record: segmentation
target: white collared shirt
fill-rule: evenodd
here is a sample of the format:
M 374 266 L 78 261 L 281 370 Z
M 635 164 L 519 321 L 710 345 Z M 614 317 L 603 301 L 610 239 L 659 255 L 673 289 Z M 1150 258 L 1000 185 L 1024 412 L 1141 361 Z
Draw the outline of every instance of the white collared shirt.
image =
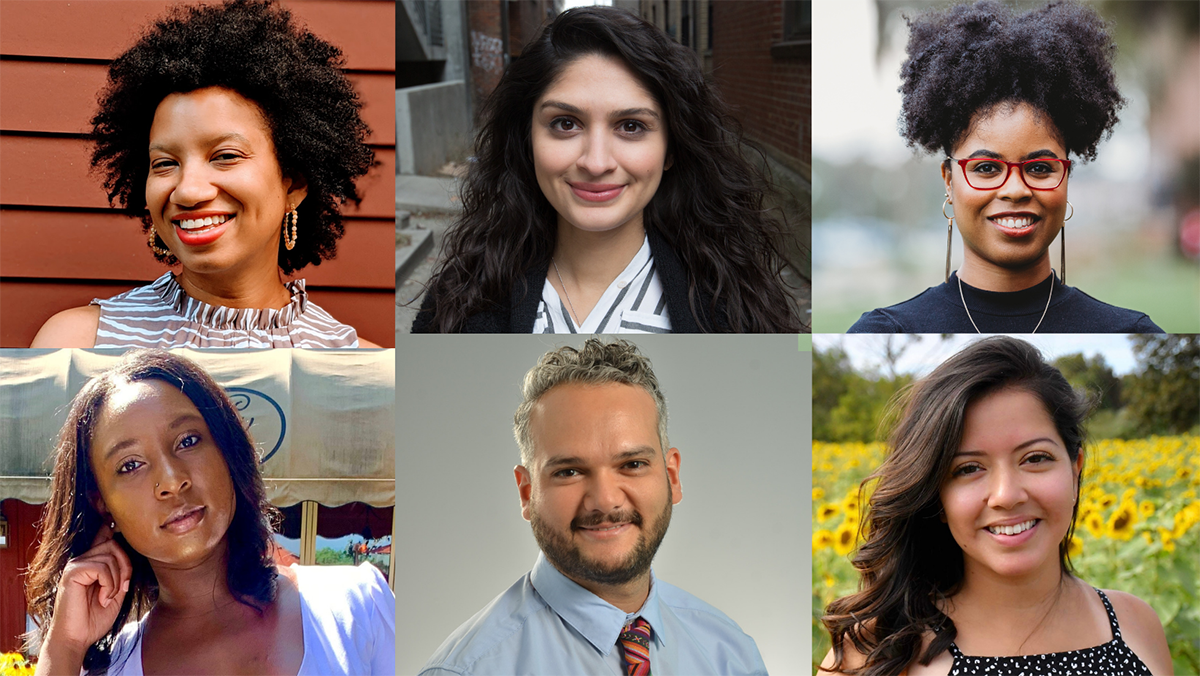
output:
M 651 254 L 648 239 L 644 239 L 641 247 L 627 266 L 610 284 L 580 326 L 575 323 L 565 299 L 561 299 L 547 277 L 532 333 L 670 333 L 671 326 L 662 285 Z

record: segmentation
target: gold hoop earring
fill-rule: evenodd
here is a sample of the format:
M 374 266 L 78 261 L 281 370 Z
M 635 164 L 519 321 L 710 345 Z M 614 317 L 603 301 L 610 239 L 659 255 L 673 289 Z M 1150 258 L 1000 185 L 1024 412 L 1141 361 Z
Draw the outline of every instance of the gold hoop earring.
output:
M 1065 225 L 1060 231 L 1060 269 L 1061 281 L 1065 286 L 1067 277 L 1065 263 Z
M 155 230 L 151 229 L 147 242 L 150 249 L 158 256 L 166 258 L 174 256 L 169 249 L 158 246 L 159 239 Z
M 1064 217 L 1064 222 L 1071 220 L 1074 214 L 1074 208 L 1072 204 L 1071 204 L 1068 199 L 1067 204 L 1067 206 L 1071 208 L 1070 214 L 1065 219 Z
M 285 248 L 290 251 L 294 249 L 298 236 L 297 228 L 298 218 L 298 214 L 297 209 L 293 208 L 292 210 L 285 214 L 282 231 Z
M 948 223 L 947 228 L 947 246 L 945 272 L 945 281 L 948 282 L 950 273 L 953 221 L 954 219 L 953 213 L 949 215 L 945 214 L 945 207 L 953 204 L 948 194 L 943 204 L 942 211 L 943 217 L 947 218 Z

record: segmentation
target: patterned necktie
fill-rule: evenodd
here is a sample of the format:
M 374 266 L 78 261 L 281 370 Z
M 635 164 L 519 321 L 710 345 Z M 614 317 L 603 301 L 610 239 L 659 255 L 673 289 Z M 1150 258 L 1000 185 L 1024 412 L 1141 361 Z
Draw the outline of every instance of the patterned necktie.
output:
M 648 622 L 639 616 L 628 626 L 621 633 L 618 640 L 618 645 L 621 649 L 625 664 L 625 675 L 630 676 L 651 676 L 649 649 L 649 643 L 653 632 Z

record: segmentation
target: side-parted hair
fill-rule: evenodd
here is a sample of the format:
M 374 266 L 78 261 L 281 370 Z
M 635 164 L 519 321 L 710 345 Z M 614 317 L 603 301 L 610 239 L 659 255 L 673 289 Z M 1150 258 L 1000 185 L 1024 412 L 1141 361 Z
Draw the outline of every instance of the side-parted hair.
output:
M 882 465 L 863 482 L 860 492 L 875 481 L 860 529 L 865 540 L 853 558 L 853 565 L 861 572 L 860 592 L 830 602 L 822 621 L 832 638 L 835 661 L 831 670 L 867 676 L 894 676 L 916 661 L 926 665 L 953 642 L 957 633 L 953 621 L 939 609 L 938 601 L 958 592 L 964 576 L 963 552 L 939 517 L 942 512 L 940 489 L 949 476 L 963 433 L 966 410 L 971 403 L 1000 390 L 1017 389 L 1035 395 L 1049 414 L 1072 462 L 1078 458 L 1085 441 L 1084 421 L 1091 408 L 1088 396 L 1074 390 L 1059 370 L 1046 362 L 1036 348 L 1021 340 L 1002 336 L 983 339 L 966 347 L 898 396 L 893 405 L 902 412 L 888 439 L 889 452 Z M 1078 505 L 1076 500 L 1068 533 L 1058 548 L 1063 576 L 1072 571 L 1068 551 Z M 857 671 L 846 666 L 844 645 L 847 641 L 866 659 Z M 936 632 L 926 652 L 919 653 L 924 632 Z
M 540 358 L 538 364 L 526 374 L 522 387 L 523 399 L 514 416 L 514 435 L 520 449 L 522 465 L 528 468 L 532 461 L 535 446 L 529 430 L 532 409 L 543 395 L 555 386 L 568 383 L 596 385 L 612 383 L 624 384 L 642 388 L 653 398 L 657 410 L 658 432 L 661 450 L 665 454 L 668 448 L 666 401 L 649 361 L 633 343 L 620 339 L 607 343 L 595 338 L 589 338 L 580 349 L 567 346 L 548 352 Z
M 670 166 L 644 212 L 644 226 L 659 233 L 677 254 L 687 272 L 689 309 L 700 325 L 731 332 L 799 332 L 801 325 L 795 305 L 782 280 L 784 227 L 763 205 L 769 184 L 744 156 L 741 129 L 714 87 L 706 81 L 693 52 L 670 40 L 660 29 L 625 10 L 601 7 L 580 7 L 558 14 L 508 67 L 481 110 L 481 126 L 475 141 L 475 157 L 461 188 L 463 214 L 446 235 L 442 258 L 427 289 L 437 297 L 436 313 L 427 320 L 433 332 L 458 332 L 470 316 L 511 303 L 512 293 L 540 293 L 542 287 L 526 288 L 526 272 L 549 265 L 557 239 L 557 214 L 538 184 L 532 156 L 532 107 L 571 62 L 588 55 L 602 55 L 624 63 L 660 106 L 667 131 Z
M 272 556 L 272 522 L 279 512 L 268 502 L 254 445 L 239 415 L 219 385 L 198 366 L 186 358 L 160 350 L 138 350 L 128 353 L 118 365 L 92 378 L 73 399 L 54 452 L 51 493 L 39 525 L 40 545 L 29 569 L 25 590 L 29 611 L 38 628 L 26 635 L 27 648 L 35 652 L 52 620 L 58 582 L 69 559 L 87 552 L 103 522 L 94 504 L 99 492 L 91 461 L 92 440 L 103 409 L 116 389 L 130 383 L 157 380 L 178 388 L 198 409 L 227 465 L 236 497 L 235 512 L 226 535 L 228 563 L 226 581 L 235 599 L 261 612 L 276 596 L 276 573 Z M 157 599 L 158 583 L 147 559 L 132 548 L 118 531 L 114 538 L 129 557 L 133 567 L 129 590 L 109 632 L 87 650 L 83 664 L 86 671 L 101 671 L 109 666 L 115 639 L 127 621 L 136 619 L 149 610 Z

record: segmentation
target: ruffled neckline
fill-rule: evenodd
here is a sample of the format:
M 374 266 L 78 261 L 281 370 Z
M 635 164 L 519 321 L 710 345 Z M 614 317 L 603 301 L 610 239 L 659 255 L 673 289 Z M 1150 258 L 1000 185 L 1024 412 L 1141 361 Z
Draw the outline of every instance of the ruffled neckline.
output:
M 225 330 L 262 330 L 285 329 L 306 312 L 308 302 L 304 279 L 293 280 L 285 285 L 290 295 L 290 302 L 282 308 L 235 308 L 209 304 L 189 296 L 170 271 L 150 285 L 160 299 L 180 316 L 187 320 L 211 328 Z

